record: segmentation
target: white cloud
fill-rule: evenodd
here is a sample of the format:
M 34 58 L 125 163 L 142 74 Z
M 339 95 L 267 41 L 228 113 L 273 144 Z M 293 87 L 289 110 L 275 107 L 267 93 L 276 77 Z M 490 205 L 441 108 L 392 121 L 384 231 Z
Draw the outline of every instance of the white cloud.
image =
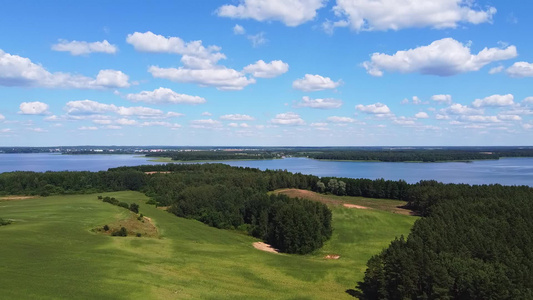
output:
M 504 69 L 504 67 L 502 66 L 498 66 L 493 68 L 492 67 L 489 71 L 489 75 L 490 73 L 491 75 L 499 73 L 503 71 Z
M 143 123 L 139 125 L 144 127 L 155 126 L 159 126 L 171 128 L 180 128 L 181 126 L 180 124 L 167 122 L 159 121 L 153 121 L 151 122 L 143 122 Z
M 519 115 L 515 115 L 499 114 L 498 117 L 498 119 L 505 121 L 521 121 L 522 119 Z
M 135 102 L 143 102 L 153 104 L 201 104 L 207 101 L 203 98 L 198 96 L 194 96 L 183 94 L 179 94 L 168 88 L 159 87 L 161 88 L 156 89 L 153 91 L 143 91 L 137 94 L 130 94 L 126 95 L 126 99 Z
M 401 125 L 407 125 L 407 126 L 411 125 L 415 125 L 415 121 L 411 119 L 407 118 L 403 116 L 396 118 L 392 121 L 396 124 Z
M 40 65 L 33 63 L 30 59 L 16 55 L 12 55 L 0 50 L 0 85 L 7 86 L 39 87 L 50 88 L 67 88 L 90 89 L 120 88 L 129 86 L 128 80 L 128 76 L 120 71 L 112 70 L 101 70 L 95 79 L 86 76 L 57 72 L 53 74 Z
M 220 119 L 226 120 L 239 121 L 253 121 L 254 119 L 254 118 L 248 115 L 238 114 L 228 114 L 220 117 Z
M 207 129 L 214 129 L 222 127 L 222 123 L 220 121 L 211 119 L 203 119 L 201 120 L 194 120 L 190 122 L 190 127 L 194 128 Z
M 112 125 L 109 125 L 107 126 L 104 127 L 108 129 L 117 130 L 122 129 L 122 126 Z
M 436 117 L 437 120 L 447 120 L 451 118 L 447 115 L 443 114 L 437 114 Z
M 57 51 L 70 52 L 70 54 L 75 56 L 80 55 L 84 55 L 97 52 L 102 53 L 114 54 L 118 51 L 118 47 L 111 44 L 106 40 L 99 42 L 94 42 L 90 43 L 85 41 L 70 41 L 60 39 L 58 43 L 53 45 L 51 50 Z
M 131 119 L 122 118 L 115 121 L 115 122 L 120 125 L 127 126 L 131 126 L 136 125 L 139 123 L 135 120 Z
M 225 17 L 245 19 L 253 19 L 259 21 L 268 21 L 273 20 L 282 22 L 288 26 L 298 26 L 315 18 L 317 10 L 321 8 L 326 4 L 327 0 L 244 0 L 240 0 L 239 5 L 222 5 L 216 12 L 218 16 Z
M 289 68 L 289 65 L 280 60 L 271 61 L 270 63 L 266 63 L 262 60 L 260 60 L 255 63 L 244 67 L 243 72 L 252 74 L 252 76 L 260 78 L 271 78 L 276 77 L 287 72 Z
M 111 120 L 101 119 L 96 119 L 92 121 L 93 123 L 103 125 L 107 125 L 112 124 L 112 121 Z
M 49 107 L 48 104 L 36 101 L 37 102 L 25 102 L 21 103 L 19 107 L 20 109 L 19 114 L 32 115 L 45 115 L 51 113 L 48 111 Z
M 233 33 L 236 35 L 242 35 L 246 33 L 246 31 L 243 26 L 242 26 L 238 24 L 236 24 L 233 28 Z
M 200 115 L 205 116 L 212 116 L 212 113 L 205 111 L 207 112 L 204 112 Z
M 470 107 L 456 103 L 457 104 L 453 104 L 449 107 L 443 110 L 443 112 L 446 112 L 450 114 L 457 115 L 479 115 L 483 114 L 483 110 L 479 109 L 470 108 Z
M 210 60 L 211 63 L 215 63 L 222 59 L 226 59 L 225 55 L 219 52 L 221 48 L 217 46 L 212 46 L 204 47 L 199 39 L 198 41 L 184 42 L 180 37 L 165 37 L 161 35 L 157 35 L 149 31 L 143 33 L 137 32 L 128 35 L 126 41 L 133 46 L 137 51 L 157 53 L 170 53 Z
M 392 112 L 391 111 L 387 105 L 380 103 L 374 103 L 376 104 L 364 105 L 358 105 L 357 104 L 356 109 L 362 112 L 372 114 L 389 114 Z
M 293 82 L 293 88 L 304 91 L 308 92 L 312 91 L 316 91 L 328 89 L 334 89 L 343 84 L 341 80 L 335 82 L 328 77 L 324 77 L 319 75 L 305 74 L 304 78 L 298 79 Z
M 527 124 L 522 124 L 523 129 L 524 129 L 528 130 L 533 128 L 533 124 L 529 124 L 525 123 Z
M 533 104 L 533 97 L 529 97 L 525 98 L 522 102 L 522 104 L 528 105 L 529 104 Z
M 461 119 L 464 120 L 473 122 L 488 123 L 498 123 L 502 121 L 496 116 L 489 116 L 473 115 L 469 115 L 467 116 L 462 116 Z
M 514 104 L 514 100 L 513 102 L 514 97 L 511 93 L 506 95 L 494 95 L 487 97 L 483 99 L 476 99 L 471 105 L 477 108 L 482 107 L 497 107 L 510 106 Z
M 271 120 L 271 123 L 278 125 L 303 125 L 306 123 L 305 122 L 299 115 L 292 112 L 289 112 L 285 113 L 277 114 L 276 117 Z
M 198 69 L 176 68 L 160 68 L 156 66 L 151 66 L 148 71 L 156 78 L 162 78 L 177 82 L 194 83 L 203 86 L 213 86 L 220 90 L 241 90 L 248 85 L 257 82 L 252 78 L 248 78 L 242 73 L 235 70 L 220 66 L 219 68 L 209 69 Z
M 169 118 L 180 117 L 184 116 L 186 115 L 182 113 L 172 112 L 167 112 L 166 116 Z
M 355 119 L 347 117 L 333 116 L 331 116 L 327 118 L 328 121 L 334 123 L 352 123 L 356 121 Z
M 477 71 L 486 65 L 492 62 L 510 59 L 517 56 L 517 51 L 515 46 L 509 46 L 505 49 L 495 48 L 485 48 L 477 54 L 471 54 L 470 48 L 451 38 L 445 38 L 433 42 L 429 45 L 403 51 L 399 51 L 392 55 L 377 53 L 372 54 L 371 60 L 363 63 L 369 74 L 373 76 L 382 76 L 384 71 L 404 73 L 419 73 L 428 75 L 449 76 L 472 71 Z
M 5 119 L 5 115 L 4 117 L 1 113 L 0 116 L 0 121 L 6 120 Z
M 521 62 L 516 62 L 510 67 L 506 70 L 506 72 L 509 76 L 514 77 L 520 78 L 523 77 L 533 77 L 533 63 Z
M 322 122 L 318 122 L 316 123 L 311 123 L 310 126 L 315 127 L 326 127 L 330 124 Z
M 450 28 L 455 28 L 461 23 L 465 23 L 478 24 L 492 21 L 492 16 L 496 13 L 496 9 L 492 7 L 488 7 L 485 11 L 472 9 L 476 6 L 474 0 L 467 1 L 459 0 L 404 0 L 400 3 L 396 0 L 337 0 L 336 6 L 333 9 L 337 16 L 346 18 L 349 23 L 351 28 L 356 31 L 391 30 L 399 30 L 405 28 L 412 28 L 429 27 L 437 29 Z
M 260 32 L 260 33 L 253 35 L 248 35 L 247 38 L 250 42 L 251 41 L 253 47 L 258 47 L 268 42 L 269 41 L 265 38 L 265 34 L 264 32 Z
M 425 112 L 420 112 L 416 114 L 415 113 L 415 117 L 419 119 L 425 119 L 429 118 L 429 115 Z
M 67 114 L 78 115 L 103 114 L 109 112 L 116 112 L 118 108 L 112 104 L 105 104 L 90 100 L 80 100 L 78 101 L 70 101 L 66 103 L 65 110 Z
M 331 98 L 319 99 L 311 99 L 310 97 L 304 96 L 300 102 L 296 103 L 295 107 L 305 107 L 321 109 L 333 109 L 341 107 L 343 103 L 341 100 Z
M 249 128 L 250 126 L 246 123 L 239 123 L 241 124 L 233 123 L 229 123 L 228 126 L 231 127 L 235 128 L 238 127 L 245 128 Z
M 118 107 L 116 111 L 116 113 L 122 116 L 133 116 L 150 117 L 154 117 L 161 116 L 165 113 L 159 109 L 155 109 L 146 107 Z
M 430 98 L 434 101 L 440 104 L 451 104 L 452 102 L 452 96 L 447 94 L 440 94 L 438 95 L 434 95 Z
M 80 130 L 87 131 L 91 131 L 98 130 L 98 128 L 93 126 L 84 126 L 77 128 Z

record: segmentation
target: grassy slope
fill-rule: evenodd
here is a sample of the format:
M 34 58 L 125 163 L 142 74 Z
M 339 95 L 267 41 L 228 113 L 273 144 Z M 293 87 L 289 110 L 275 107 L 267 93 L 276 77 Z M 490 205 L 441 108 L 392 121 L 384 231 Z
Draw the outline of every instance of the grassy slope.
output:
M 0 259 L 0 294 L 7 299 L 57 299 L 61 298 L 144 299 L 192 298 L 215 299 L 255 298 L 316 299 L 350 299 L 346 291 L 362 278 L 367 258 L 383 249 L 395 236 L 408 233 L 416 218 L 382 211 L 349 209 L 338 206 L 332 206 L 334 233 L 332 239 L 317 253 L 304 256 L 272 254 L 256 250 L 251 246 L 255 239 L 239 233 L 211 228 L 196 221 L 178 218 L 154 207 L 142 204 L 146 196 L 133 192 L 105 193 L 122 201 L 141 203 L 141 212 L 152 219 L 160 231 L 161 239 L 128 237 L 124 238 L 112 237 L 91 232 L 92 228 L 129 217 L 129 211 L 97 200 L 95 195 L 63 196 L 0 202 L 0 215 L 5 219 L 16 220 L 13 224 L 0 227 Z M 339 254 L 340 260 L 323 260 L 325 254 Z

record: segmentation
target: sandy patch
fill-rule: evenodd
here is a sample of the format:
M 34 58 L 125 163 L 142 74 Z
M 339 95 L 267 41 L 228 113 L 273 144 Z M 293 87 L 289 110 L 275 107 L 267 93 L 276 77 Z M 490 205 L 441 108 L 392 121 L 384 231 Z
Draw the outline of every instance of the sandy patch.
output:
M 271 246 L 272 245 L 267 244 L 263 242 L 257 242 L 253 243 L 254 248 L 255 248 L 259 250 L 274 253 L 279 253 L 279 251 Z
M 331 259 L 336 260 L 340 258 L 340 255 L 333 255 L 329 254 L 331 255 L 327 255 L 323 258 L 327 259 Z
M 364 209 L 370 209 L 369 207 L 361 206 L 360 205 L 348 204 L 344 203 L 346 204 L 343 204 L 344 207 L 349 208 Z
M 30 199 L 37 198 L 37 196 L 6 196 L 4 197 L 0 197 L 0 200 L 19 200 Z
M 160 172 L 154 171 L 150 172 L 143 172 L 148 175 L 157 174 L 168 174 L 172 172 L 167 171 L 162 171 Z

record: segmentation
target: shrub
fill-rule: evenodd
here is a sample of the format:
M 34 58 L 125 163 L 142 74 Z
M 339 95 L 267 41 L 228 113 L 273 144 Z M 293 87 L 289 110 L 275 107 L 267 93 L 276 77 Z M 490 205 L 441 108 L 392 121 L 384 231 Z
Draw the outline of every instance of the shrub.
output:
M 1 218 L 0 219 L 0 226 L 7 225 L 11 224 L 11 221 L 9 220 L 5 220 Z
M 136 233 L 136 237 L 141 237 L 142 236 L 141 233 Z
M 125 227 L 121 227 L 121 229 L 117 231 L 114 231 L 112 234 L 112 236 L 117 236 L 126 237 L 127 235 L 127 231 Z
M 103 228 L 104 231 L 109 231 L 109 229 L 110 229 L 108 225 L 104 225 Z
M 123 202 L 119 202 L 118 205 L 119 207 L 123 207 L 124 208 L 129 209 L 129 207 L 128 203 Z
M 158 203 L 153 199 L 151 199 L 147 201 L 146 204 L 152 205 L 156 205 Z
M 131 203 L 129 206 L 129 210 L 135 213 L 139 213 L 139 205 L 135 203 Z
M 99 195 L 98 198 L 100 200 L 104 199 L 103 198 L 103 196 Z

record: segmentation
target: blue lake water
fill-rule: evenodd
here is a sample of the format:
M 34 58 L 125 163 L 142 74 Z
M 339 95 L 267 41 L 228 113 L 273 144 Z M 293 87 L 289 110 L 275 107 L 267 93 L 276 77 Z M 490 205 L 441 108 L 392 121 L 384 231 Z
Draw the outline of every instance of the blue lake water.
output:
M 306 174 L 311 174 L 322 177 L 327 176 L 341 177 L 397 180 L 402 179 L 410 183 L 414 183 L 423 180 L 435 180 L 447 183 L 487 184 L 499 183 L 505 185 L 526 185 L 533 186 L 533 158 L 505 158 L 498 160 L 476 161 L 470 163 L 456 162 L 430 163 L 402 163 L 368 162 L 323 161 L 301 158 L 288 158 L 273 160 L 225 161 L 219 162 L 233 166 L 257 168 L 262 170 L 269 169 L 279 169 Z M 0 154 L 0 172 L 8 172 L 17 170 L 42 172 L 47 171 L 78 171 L 82 170 L 91 171 L 99 171 L 118 166 L 132 166 L 144 164 L 158 164 L 150 161 L 146 158 L 133 155 L 67 155 L 43 153 L 36 154 Z

